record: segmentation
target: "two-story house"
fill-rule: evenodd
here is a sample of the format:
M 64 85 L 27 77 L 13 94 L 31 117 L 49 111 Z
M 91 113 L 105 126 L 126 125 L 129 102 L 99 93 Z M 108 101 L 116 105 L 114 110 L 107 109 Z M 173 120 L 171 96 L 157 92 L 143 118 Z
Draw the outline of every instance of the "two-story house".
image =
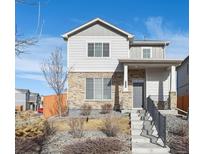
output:
M 175 67 L 181 63 L 181 60 L 166 59 L 166 54 L 165 50 L 169 43 L 168 41 L 156 40 L 136 40 L 133 35 L 101 19 L 97 18 L 77 28 L 62 35 L 67 42 L 68 69 L 70 69 L 68 81 L 68 100 L 70 109 L 78 109 L 85 103 L 92 105 L 93 109 L 99 109 L 102 104 L 107 103 L 111 103 L 115 109 L 126 110 L 145 107 L 147 97 L 152 97 L 158 101 L 165 100 L 169 100 L 170 106 L 172 109 L 176 107 L 176 72 Z
M 16 108 L 21 107 L 23 108 L 20 108 L 24 111 L 27 110 L 31 110 L 35 111 L 40 107 L 41 99 L 41 95 L 40 97 L 39 93 L 34 93 L 32 92 L 28 89 L 17 89 L 16 87 L 15 92 L 15 102 Z

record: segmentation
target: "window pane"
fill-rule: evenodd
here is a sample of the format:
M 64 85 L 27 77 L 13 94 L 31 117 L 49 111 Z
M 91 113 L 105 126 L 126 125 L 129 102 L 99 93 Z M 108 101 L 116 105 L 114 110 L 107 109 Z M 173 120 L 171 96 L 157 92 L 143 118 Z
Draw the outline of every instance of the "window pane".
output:
M 95 78 L 95 99 L 102 99 L 102 78 Z
M 151 56 L 151 54 L 150 51 L 151 53 L 150 49 L 143 49 L 143 58 L 150 58 Z
M 103 81 L 103 99 L 111 99 L 111 79 L 109 78 L 104 78 Z
M 102 43 L 95 43 L 95 57 L 102 57 Z
M 103 43 L 103 57 L 109 57 L 109 43 Z
M 94 55 L 94 43 L 88 43 L 88 57 L 93 57 Z
M 94 91 L 93 86 L 94 88 L 93 83 L 93 78 L 86 78 L 86 99 L 93 99 L 93 97 L 94 95 L 93 96 Z

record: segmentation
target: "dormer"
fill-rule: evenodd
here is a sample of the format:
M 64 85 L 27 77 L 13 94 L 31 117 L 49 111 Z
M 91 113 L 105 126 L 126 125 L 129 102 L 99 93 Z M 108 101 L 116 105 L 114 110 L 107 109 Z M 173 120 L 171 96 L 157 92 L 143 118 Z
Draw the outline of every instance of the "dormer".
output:
M 168 41 L 154 40 L 134 40 L 131 42 L 130 43 L 129 58 L 132 59 L 165 59 L 166 55 L 165 50 L 166 46 L 170 45 Z

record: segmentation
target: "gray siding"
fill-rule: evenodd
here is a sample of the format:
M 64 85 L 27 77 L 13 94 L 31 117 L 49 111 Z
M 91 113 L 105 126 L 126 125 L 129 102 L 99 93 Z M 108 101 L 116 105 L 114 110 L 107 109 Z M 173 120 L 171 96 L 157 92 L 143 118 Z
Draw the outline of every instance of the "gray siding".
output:
M 23 105 L 23 108 L 25 111 L 26 107 L 27 97 L 26 93 L 20 93 L 16 92 L 15 95 L 15 104 L 18 105 Z
M 128 58 L 129 45 L 129 41 L 123 36 L 116 34 L 116 33 L 104 28 L 105 27 L 99 27 L 102 25 L 95 25 L 83 31 L 82 32 L 70 37 L 68 40 L 67 46 L 68 56 L 68 69 L 74 72 L 107 72 L 122 71 L 122 66 L 119 65 L 118 59 Z M 109 42 L 110 44 L 110 57 L 88 57 L 87 54 L 87 46 L 88 42 Z
M 162 68 L 149 68 L 151 69 L 146 69 L 146 96 L 148 97 L 149 95 L 156 96 L 166 96 L 168 97 L 170 89 L 170 71 Z
M 112 31 L 107 28 L 106 28 L 103 26 L 99 24 L 95 24 L 97 25 L 94 25 L 76 34 L 75 36 L 117 36 L 120 34 L 116 34 L 118 33 Z
M 140 54 L 142 54 L 141 49 L 142 51 L 141 47 L 142 48 L 141 46 L 132 46 L 131 48 L 130 46 L 129 57 L 132 59 L 142 59 L 142 55 Z M 150 59 L 164 59 L 164 51 L 163 47 L 152 47 L 152 58 Z
M 189 73 L 188 68 L 189 70 L 188 64 L 189 66 L 189 61 L 184 62 L 181 66 L 180 65 L 177 69 L 177 95 L 180 96 L 188 96 L 189 94 Z

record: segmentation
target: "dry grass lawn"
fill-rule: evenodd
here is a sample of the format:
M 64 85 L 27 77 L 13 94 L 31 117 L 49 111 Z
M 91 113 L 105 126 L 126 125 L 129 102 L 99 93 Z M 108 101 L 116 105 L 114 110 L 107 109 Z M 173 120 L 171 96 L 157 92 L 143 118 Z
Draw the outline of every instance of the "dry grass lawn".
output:
M 130 134 L 129 118 L 128 116 L 125 116 L 121 117 L 113 117 L 112 119 L 114 123 L 115 121 L 118 125 L 120 129 L 120 131 L 121 133 Z M 84 125 L 84 130 L 96 131 L 100 129 L 99 128 L 103 127 L 104 122 L 104 118 L 101 118 L 97 119 L 89 119 L 87 123 L 86 121 Z M 53 121 L 53 124 L 52 124 L 54 128 L 58 131 L 69 131 L 70 129 L 68 123 L 69 119 L 63 120 L 62 118 L 61 120 L 57 120 Z

